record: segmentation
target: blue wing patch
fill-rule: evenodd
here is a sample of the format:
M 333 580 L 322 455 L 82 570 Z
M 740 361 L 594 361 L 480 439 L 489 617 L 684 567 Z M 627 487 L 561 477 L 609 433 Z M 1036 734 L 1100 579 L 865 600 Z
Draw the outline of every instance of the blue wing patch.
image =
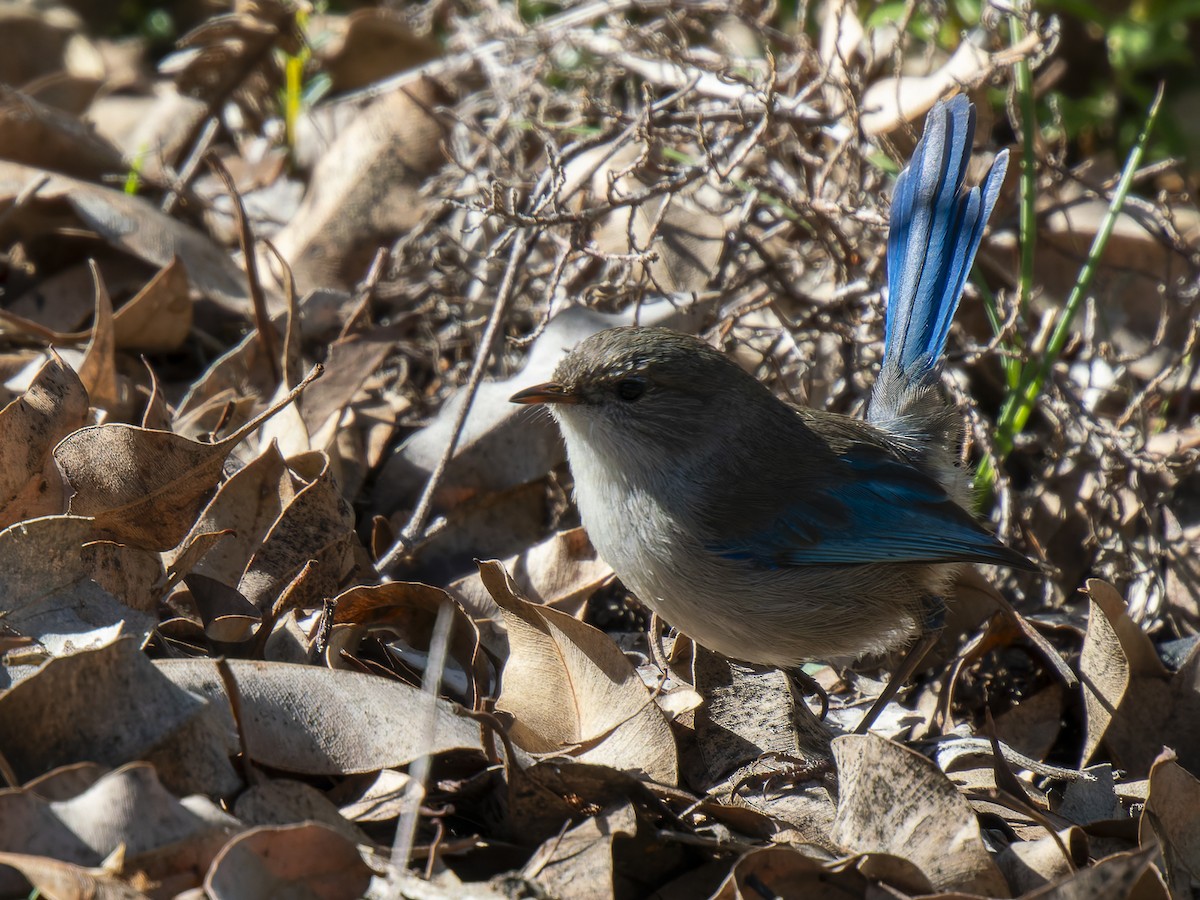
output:
M 853 451 L 841 457 L 848 467 L 849 477 L 805 493 L 803 500 L 794 500 L 758 528 L 735 539 L 708 544 L 710 552 L 732 559 L 769 567 L 894 562 L 991 562 L 1031 569 L 1028 559 L 1000 543 L 932 481 L 901 461 Z M 794 499 L 799 492 L 787 492 Z

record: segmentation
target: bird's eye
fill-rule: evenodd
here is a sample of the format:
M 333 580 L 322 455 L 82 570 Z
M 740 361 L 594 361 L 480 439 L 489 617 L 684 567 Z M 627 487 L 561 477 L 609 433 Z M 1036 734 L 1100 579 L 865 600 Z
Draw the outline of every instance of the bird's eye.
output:
M 617 382 L 615 388 L 617 396 L 623 401 L 632 402 L 640 398 L 644 393 L 646 389 L 646 384 L 644 380 L 640 378 L 626 378 Z

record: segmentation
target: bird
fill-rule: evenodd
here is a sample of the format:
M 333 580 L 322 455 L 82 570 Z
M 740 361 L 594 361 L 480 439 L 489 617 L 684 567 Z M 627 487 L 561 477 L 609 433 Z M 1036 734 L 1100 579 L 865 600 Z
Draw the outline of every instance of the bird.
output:
M 1034 563 L 984 529 L 973 513 L 971 470 L 961 463 L 962 417 L 940 392 L 940 379 L 949 329 L 1007 169 L 1007 151 L 1001 149 L 979 186 L 964 184 L 975 132 L 975 107 L 961 94 L 933 106 L 909 164 L 896 179 L 889 220 L 884 351 L 865 419 L 790 405 L 721 352 L 696 337 L 657 327 L 622 326 L 594 333 L 566 354 L 549 381 L 520 390 L 510 401 L 548 408 L 563 436 L 581 520 L 597 552 L 642 603 L 699 644 L 734 660 L 795 671 L 805 662 L 856 659 L 912 645 L 908 655 L 857 730 L 863 733 L 937 640 L 950 590 L 964 564 L 983 563 L 1034 570 Z

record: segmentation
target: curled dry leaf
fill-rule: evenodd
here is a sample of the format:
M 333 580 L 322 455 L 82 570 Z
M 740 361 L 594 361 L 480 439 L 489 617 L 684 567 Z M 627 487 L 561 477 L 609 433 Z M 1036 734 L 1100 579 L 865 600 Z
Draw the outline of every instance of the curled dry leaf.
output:
M 245 314 L 250 306 L 244 276 L 228 254 L 208 237 L 185 224 L 162 213 L 144 199 L 127 195 L 119 191 L 15 163 L 0 161 L 0 197 L 10 201 L 32 184 L 47 179 L 36 195 L 0 228 L 6 241 L 14 233 L 21 235 L 27 229 L 36 232 L 43 226 L 37 216 L 52 212 L 55 204 L 65 203 L 74 212 L 77 222 L 92 230 L 112 246 L 158 268 L 165 266 L 177 257 L 185 263 L 191 281 L 202 294 L 235 313 Z
M 174 256 L 139 292 L 114 314 L 112 324 L 116 347 L 125 350 L 148 352 L 171 352 L 182 346 L 190 332 L 193 320 L 193 308 L 189 295 L 189 281 L 183 262 Z
M 1056 881 L 1022 895 L 1022 900 L 1132 900 L 1170 900 L 1155 873 L 1149 871 L 1154 851 L 1149 849 L 1113 854 L 1088 867 L 1072 873 Z
M 256 457 L 224 481 L 212 499 L 204 509 L 179 547 L 165 554 L 174 570 L 185 562 L 183 548 L 192 547 L 206 535 L 227 534 L 213 545 L 190 567 L 193 571 L 229 585 L 238 584 L 254 551 L 295 495 L 294 481 L 276 445 L 271 443 Z
M 429 698 L 409 685 L 371 675 L 299 665 L 228 660 L 240 697 L 240 723 L 244 739 L 254 762 L 290 772 L 316 774 L 364 773 L 407 764 L 419 756 L 458 749 L 478 750 L 481 744 L 478 726 L 455 713 L 455 705 L 443 700 L 436 701 L 436 730 L 430 745 L 421 745 L 419 730 L 413 725 L 426 713 Z M 234 726 L 225 689 L 212 659 L 158 660 L 157 668 L 179 687 L 212 700 L 230 731 Z
M 249 602 L 266 612 L 287 586 L 311 563 L 312 570 L 302 585 L 293 585 L 290 597 L 290 605 L 308 605 L 332 596 L 352 562 L 354 515 L 333 480 L 328 458 L 324 453 L 311 453 L 291 460 L 288 464 L 303 485 L 270 528 L 251 558 L 238 584 L 238 589 Z
M 605 810 L 596 816 L 587 819 L 564 834 L 550 838 L 533 855 L 524 867 L 524 876 L 540 885 L 551 896 L 569 896 L 594 900 L 616 900 L 618 882 L 630 877 L 628 872 L 618 873 L 614 850 L 619 839 L 628 845 L 638 832 L 637 812 L 630 803 Z M 649 863 L 649 859 L 643 856 L 642 863 Z
M 1200 714 L 1200 686 L 1196 681 L 1196 654 L 1173 678 L 1161 662 L 1150 639 L 1128 615 L 1124 600 L 1112 585 L 1094 578 L 1087 583 L 1091 609 L 1080 662 L 1087 725 L 1082 760 L 1089 761 L 1102 741 L 1110 749 L 1114 762 L 1138 778 L 1145 775 L 1164 742 L 1177 747 L 1182 739 L 1184 754 L 1193 754 L 1191 740 L 1200 733 L 1195 714 Z
M 73 514 L 92 516 L 98 536 L 157 551 L 173 548 L 187 535 L 208 495 L 217 487 L 226 455 L 248 434 L 295 397 L 320 371 L 319 367 L 288 396 L 226 438 L 213 444 L 204 444 L 170 432 L 156 431 L 123 424 L 111 424 L 83 428 L 66 437 L 55 449 L 54 456 L 74 491 L 69 508 Z
M 233 810 L 238 819 L 248 826 L 287 825 L 305 822 L 317 822 L 330 828 L 346 839 L 357 844 L 369 844 L 370 840 L 364 832 L 347 820 L 325 794 L 310 785 L 295 780 L 279 778 L 254 785 L 239 796 Z
M 712 896 L 713 900 L 747 900 L 761 895 L 760 885 L 767 886 L 774 896 L 813 898 L 817 900 L 833 900 L 837 898 L 873 896 L 872 887 L 882 883 L 906 895 L 931 893 L 932 889 L 928 879 L 907 860 L 884 854 L 868 854 L 839 861 L 830 860 L 802 846 L 800 851 L 782 847 L 751 850 L 740 858 Z M 882 897 L 893 893 L 880 891 Z
M 20 872 L 39 895 L 49 898 L 60 898 L 96 900 L 147 900 L 147 895 L 135 889 L 126 881 L 101 869 L 87 868 L 45 856 L 0 852 L 0 867 L 8 866 Z M 28 893 L 26 887 L 19 882 L 12 892 L 23 894 Z
M 1072 826 L 1060 831 L 1055 836 L 1047 835 L 1031 840 L 1013 842 L 996 856 L 996 861 L 1014 892 L 1021 894 L 1066 876 L 1087 865 L 1089 857 L 1087 834 L 1080 827 Z M 1064 856 L 1063 847 L 1067 847 L 1068 855 Z
M 559 533 L 502 562 L 522 595 L 540 604 L 557 608 L 574 615 L 580 611 L 588 598 L 613 576 L 611 568 L 599 558 L 582 527 Z M 474 618 L 486 646 L 498 656 L 507 656 L 507 636 L 497 627 L 500 614 L 480 575 L 475 572 L 452 583 L 450 590 Z
M 346 819 L 353 822 L 381 822 L 396 819 L 400 814 L 405 803 L 405 799 L 411 789 L 411 777 L 406 773 L 391 769 L 383 769 L 358 797 L 340 807 L 340 813 Z
M 184 804 L 161 784 L 153 767 L 139 761 L 106 773 L 78 793 L 49 801 L 29 787 L 0 793 L 0 820 L 5 838 L 5 850 L 21 853 L 39 854 L 82 866 L 98 866 L 112 853 L 122 847 L 127 857 L 143 856 L 171 844 L 201 845 L 217 837 L 222 844 L 237 821 L 206 801 Z
M 39 166 L 89 181 L 99 181 L 123 174 L 127 168 L 120 151 L 73 115 L 46 105 L 24 93 L 0 85 L 0 158 L 14 162 Z
M 98 563 L 93 555 L 84 556 L 83 546 L 95 530 L 91 519 L 67 516 L 52 516 L 16 523 L 0 533 L 0 616 L 8 633 L 37 639 L 44 653 L 59 657 L 87 648 L 109 644 L 118 634 L 134 634 L 143 642 L 154 625 L 153 617 L 118 600 L 93 579 Z M 31 674 L 25 667 L 12 667 L 11 660 L 0 672 L 0 685 Z
M 1151 767 L 1149 792 L 1139 825 L 1139 836 L 1141 845 L 1151 850 L 1157 843 L 1166 864 L 1166 877 L 1172 896 L 1186 897 L 1200 876 L 1200 780 L 1179 764 L 1173 752 L 1164 751 Z
M 1007 884 L 985 846 L 975 812 L 951 781 L 926 758 L 894 743 L 870 734 L 835 737 L 832 745 L 839 778 L 837 812 L 830 837 L 838 844 L 852 853 L 889 853 L 907 859 L 925 874 L 936 889 L 977 893 L 992 897 L 1011 897 Z
M 55 768 L 84 760 L 115 766 L 143 758 L 154 748 L 166 748 L 172 736 L 206 710 L 206 701 L 164 678 L 134 640 L 123 637 L 106 646 L 47 661 L 36 674 L 0 695 L 0 752 L 20 780 L 27 780 Z
M 246 831 L 231 840 L 213 863 L 205 879 L 204 888 L 207 895 L 217 900 L 256 900 L 263 897 L 280 896 L 314 897 L 323 900 L 356 900 L 364 895 L 373 875 L 360 855 L 355 843 L 325 825 L 309 823 L 282 827 L 263 827 Z
M 242 642 L 253 636 L 255 627 L 263 620 L 260 611 L 246 600 L 238 591 L 224 583 L 198 573 L 193 573 L 186 576 L 184 580 L 208 638 L 214 641 L 228 643 Z
M 400 662 L 412 668 L 418 680 L 424 673 L 435 623 L 441 604 L 449 604 L 452 612 L 447 664 L 442 676 L 443 688 L 462 700 L 469 708 L 475 708 L 481 697 L 494 695 L 492 670 L 481 648 L 479 631 L 457 602 L 444 590 L 419 583 L 392 582 L 379 585 L 354 587 L 340 594 L 334 601 L 334 625 L 359 625 L 363 633 L 374 632 Z
M 28 389 L 0 412 L 0 528 L 25 519 L 62 512 L 65 504 L 62 479 L 53 461 L 52 451 L 57 443 L 68 434 L 83 425 L 87 415 L 88 399 L 82 383 L 72 369 L 52 351 L 50 357 L 37 373 Z
M 515 743 L 527 752 L 571 755 L 579 760 L 639 773 L 661 783 L 676 784 L 678 777 L 678 757 L 671 728 L 627 658 L 607 635 L 563 613 L 534 604 L 518 595 L 510 578 L 498 562 L 480 562 L 480 573 L 495 602 L 502 608 L 509 635 L 509 657 L 505 663 L 497 708 L 515 717 L 510 734 Z
M 113 415 L 120 415 L 121 391 L 116 369 L 116 351 L 113 327 L 113 308 L 110 296 L 95 261 L 89 263 L 92 275 L 95 304 L 94 321 L 91 334 L 79 371 L 79 377 L 87 391 L 92 406 Z

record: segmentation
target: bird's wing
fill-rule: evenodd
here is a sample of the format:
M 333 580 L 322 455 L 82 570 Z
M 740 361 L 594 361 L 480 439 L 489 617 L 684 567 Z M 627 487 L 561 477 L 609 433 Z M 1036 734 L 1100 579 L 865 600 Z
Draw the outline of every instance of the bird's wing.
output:
M 725 557 L 771 567 L 892 562 L 987 562 L 1028 569 L 1034 567 L 1024 556 L 1008 548 L 978 524 L 969 512 L 959 507 L 933 479 L 874 444 L 858 444 L 847 448 L 820 467 L 821 478 L 798 478 L 786 485 L 763 485 L 764 490 L 752 498 L 717 489 L 704 513 L 712 524 L 711 533 L 722 537 L 707 543 L 708 549 Z

